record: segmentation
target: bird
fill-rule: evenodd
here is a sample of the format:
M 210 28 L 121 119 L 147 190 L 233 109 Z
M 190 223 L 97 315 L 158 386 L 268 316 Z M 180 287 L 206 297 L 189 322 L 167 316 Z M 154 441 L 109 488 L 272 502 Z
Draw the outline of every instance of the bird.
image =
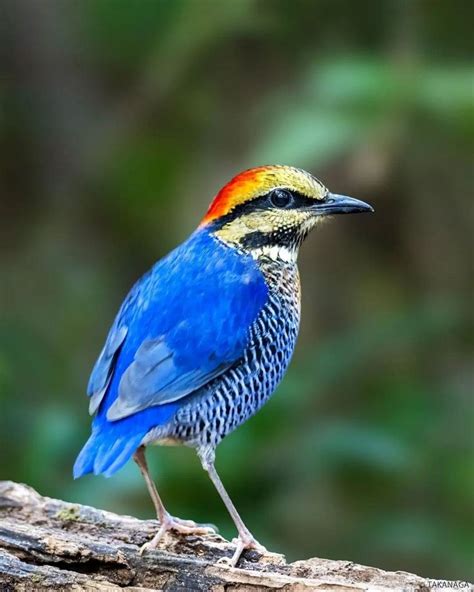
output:
M 224 438 L 257 412 L 271 396 L 287 370 L 299 331 L 301 294 L 297 258 L 299 248 L 310 231 L 331 215 L 374 211 L 370 205 L 358 199 L 332 193 L 315 177 L 302 169 L 280 165 L 265 165 L 242 171 L 219 191 L 196 230 L 181 244 L 158 262 L 134 284 L 120 308 L 93 369 L 88 383 L 89 413 L 93 416 L 91 434 L 78 456 L 73 469 L 74 479 L 89 473 L 110 477 L 133 458 L 142 474 L 155 508 L 160 527 L 154 537 L 141 548 L 141 552 L 157 548 L 166 532 L 172 530 L 182 534 L 206 533 L 210 530 L 192 521 L 173 517 L 166 509 L 148 469 L 145 450 L 149 445 L 183 445 L 194 448 L 234 522 L 238 533 L 233 554 L 227 562 L 234 567 L 246 549 L 266 550 L 253 536 L 238 513 L 215 468 L 215 448 Z

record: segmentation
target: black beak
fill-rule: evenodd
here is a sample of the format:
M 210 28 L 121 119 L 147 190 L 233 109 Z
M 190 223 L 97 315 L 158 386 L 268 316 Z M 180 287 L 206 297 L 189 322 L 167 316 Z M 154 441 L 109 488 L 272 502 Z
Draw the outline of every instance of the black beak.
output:
M 351 213 L 374 212 L 373 207 L 362 201 L 351 197 L 330 193 L 328 193 L 325 199 L 313 205 L 312 208 L 316 215 L 321 215 L 344 214 Z

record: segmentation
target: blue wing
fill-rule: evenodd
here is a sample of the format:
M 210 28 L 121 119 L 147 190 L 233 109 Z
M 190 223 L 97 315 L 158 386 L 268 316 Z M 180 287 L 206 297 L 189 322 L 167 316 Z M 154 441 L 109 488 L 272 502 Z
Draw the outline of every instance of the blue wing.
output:
M 167 335 L 163 335 L 156 339 L 151 339 L 143 342 L 135 354 L 134 360 L 124 373 L 119 385 L 119 396 L 107 411 L 107 419 L 111 421 L 123 418 L 151 406 L 173 402 L 193 392 L 229 368 L 235 361 L 236 352 L 230 351 L 219 360 L 214 351 L 208 351 L 203 359 L 194 358 L 192 364 L 180 363 L 178 351 L 168 344 Z M 187 335 L 186 341 L 193 343 L 196 337 L 190 327 L 183 330 Z
M 128 332 L 128 327 L 123 325 L 119 327 L 114 324 L 110 331 L 103 349 L 98 358 L 95 365 L 88 384 L 87 393 L 90 397 L 89 412 L 92 415 L 97 409 L 110 383 L 117 355 Z
M 224 245 L 204 230 L 199 230 L 168 256 L 159 262 L 135 285 L 119 312 L 91 376 L 88 392 L 91 397 L 91 411 L 97 411 L 93 429 L 99 434 L 107 434 L 107 447 L 116 446 L 114 438 L 118 433 L 126 442 L 139 431 L 144 433 L 167 420 L 187 396 L 199 389 L 235 363 L 242 357 L 248 339 L 249 329 L 268 299 L 268 291 L 263 276 L 252 258 Z M 94 470 L 101 469 L 95 459 Z M 79 475 L 88 471 L 81 469 Z
M 131 318 L 139 297 L 142 286 L 146 283 L 148 274 L 147 274 L 138 282 L 137 282 L 125 299 L 110 330 L 103 348 L 95 364 L 88 383 L 87 393 L 90 398 L 89 411 L 91 415 L 96 411 L 99 406 L 110 383 L 116 363 L 118 355 L 123 345 L 126 336 L 128 332 L 127 319 Z

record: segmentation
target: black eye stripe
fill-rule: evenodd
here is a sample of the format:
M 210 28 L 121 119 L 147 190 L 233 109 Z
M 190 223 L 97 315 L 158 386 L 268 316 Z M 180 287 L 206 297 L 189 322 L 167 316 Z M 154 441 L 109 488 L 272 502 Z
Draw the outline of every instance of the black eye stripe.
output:
M 327 199 L 325 195 L 320 201 L 309 197 L 295 190 L 277 188 L 246 202 L 238 205 L 225 215 L 211 222 L 210 227 L 212 231 L 216 231 L 237 218 L 241 217 L 256 211 L 281 209 L 282 210 L 311 208 L 316 201 L 323 202 Z M 283 191 L 291 194 L 291 200 L 289 204 L 284 207 L 275 206 L 269 198 L 275 191 Z

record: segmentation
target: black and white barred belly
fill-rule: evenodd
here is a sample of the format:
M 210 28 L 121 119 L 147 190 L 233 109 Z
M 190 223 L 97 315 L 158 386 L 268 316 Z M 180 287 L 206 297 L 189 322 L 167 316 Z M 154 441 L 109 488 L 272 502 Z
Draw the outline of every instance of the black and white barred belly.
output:
M 214 447 L 229 433 L 258 411 L 271 395 L 284 375 L 293 352 L 299 328 L 300 310 L 300 289 L 298 271 L 295 263 L 274 262 L 269 260 L 262 268 L 270 289 L 269 300 L 250 330 L 249 344 L 240 363 L 230 369 L 193 395 L 185 405 L 178 410 L 173 420 L 167 427 L 165 438 L 180 441 L 189 445 L 200 447 Z

